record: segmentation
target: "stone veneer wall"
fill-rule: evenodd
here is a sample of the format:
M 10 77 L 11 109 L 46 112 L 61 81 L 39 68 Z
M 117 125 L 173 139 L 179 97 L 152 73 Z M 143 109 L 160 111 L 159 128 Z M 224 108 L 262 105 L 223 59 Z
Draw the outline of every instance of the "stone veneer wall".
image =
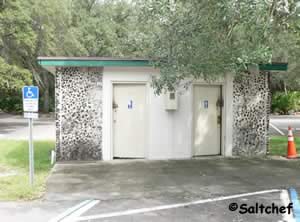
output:
M 58 67 L 56 70 L 56 96 L 56 148 L 57 160 L 97 160 L 102 158 L 101 150 L 102 132 L 102 82 L 103 68 L 96 68 Z
M 233 155 L 248 156 L 262 155 L 266 154 L 268 145 L 268 130 L 270 107 L 269 73 L 263 72 L 251 72 L 245 73 L 241 76 L 235 78 L 233 85 Z

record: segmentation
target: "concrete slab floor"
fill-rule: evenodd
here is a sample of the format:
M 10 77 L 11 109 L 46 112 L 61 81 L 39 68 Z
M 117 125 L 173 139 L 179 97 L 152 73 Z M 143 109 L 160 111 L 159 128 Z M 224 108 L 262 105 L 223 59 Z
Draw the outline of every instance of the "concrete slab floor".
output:
M 86 216 L 127 210 L 153 207 L 193 201 L 271 189 L 284 189 L 293 187 L 300 191 L 300 160 L 292 161 L 261 159 L 225 158 L 207 158 L 203 159 L 158 161 L 129 160 L 124 161 L 120 160 L 107 162 L 73 163 L 57 163 L 47 183 L 47 191 L 43 199 L 39 203 L 35 203 L 32 209 L 39 208 L 41 213 L 48 210 L 47 218 L 54 217 L 65 210 L 87 199 L 96 199 L 101 201 L 81 216 Z M 282 207 L 279 192 L 240 198 L 233 200 L 226 200 L 166 210 L 93 220 L 89 221 L 277 221 L 281 220 L 282 215 L 254 214 L 246 214 L 242 215 L 237 212 L 229 212 L 228 207 L 231 202 L 235 202 L 239 204 L 246 203 L 253 205 L 257 203 L 267 205 L 274 203 Z M 13 216 L 8 217 L 10 210 L 3 202 L 0 206 L 0 219 L 3 215 L 11 221 L 16 221 Z M 22 216 L 22 207 L 20 207 L 15 213 Z M 38 217 L 39 213 L 31 216 Z
M 175 160 L 165 161 L 116 161 L 75 164 L 63 163 L 56 164 L 52 174 L 49 179 L 47 185 L 47 192 L 45 198 L 48 200 L 72 200 L 93 199 L 106 200 L 151 198 L 160 199 L 167 203 L 177 201 L 182 201 L 200 198 L 204 199 L 224 195 L 230 195 L 238 193 L 252 192 L 266 189 L 295 187 L 300 186 L 300 161 L 266 160 L 268 159 L 215 158 L 210 159 Z

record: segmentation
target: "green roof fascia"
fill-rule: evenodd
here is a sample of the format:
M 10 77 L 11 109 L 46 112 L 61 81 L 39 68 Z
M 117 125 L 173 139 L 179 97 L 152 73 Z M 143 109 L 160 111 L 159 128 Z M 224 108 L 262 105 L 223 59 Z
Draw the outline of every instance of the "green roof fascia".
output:
M 41 66 L 45 66 L 72 67 L 106 67 L 104 66 L 113 67 L 140 67 L 151 66 L 150 62 L 147 60 L 75 60 L 65 60 L 45 59 L 41 59 L 37 61 Z M 271 64 L 259 64 L 259 69 L 262 71 L 287 71 L 288 67 L 288 63 L 273 63 Z
M 102 67 L 107 66 L 114 67 L 137 67 L 150 66 L 150 62 L 147 60 L 48 60 L 44 59 L 42 60 L 38 60 L 38 63 L 42 66 L 47 66 L 68 67 Z
M 270 64 L 259 64 L 259 69 L 262 71 L 287 71 L 288 67 L 288 64 L 286 63 L 274 63 Z

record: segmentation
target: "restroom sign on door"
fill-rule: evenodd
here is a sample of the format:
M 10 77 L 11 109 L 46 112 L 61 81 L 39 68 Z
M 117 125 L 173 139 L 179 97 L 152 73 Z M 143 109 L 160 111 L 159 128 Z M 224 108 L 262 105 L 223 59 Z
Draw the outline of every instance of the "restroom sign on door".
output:
M 128 109 L 133 109 L 133 101 L 131 100 L 129 100 L 128 105 Z
M 203 105 L 204 109 L 208 109 L 208 100 L 204 100 L 203 103 Z

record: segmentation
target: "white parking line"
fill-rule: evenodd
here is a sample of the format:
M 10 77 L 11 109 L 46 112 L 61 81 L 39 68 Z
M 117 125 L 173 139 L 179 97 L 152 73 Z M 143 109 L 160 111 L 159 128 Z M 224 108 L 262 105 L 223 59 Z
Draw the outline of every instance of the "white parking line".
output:
M 73 207 L 70 208 L 65 211 L 56 217 L 50 220 L 49 222 L 62 222 L 69 221 L 69 218 L 76 214 L 76 217 L 80 216 L 82 214 L 98 203 L 97 200 L 85 200 L 78 204 Z M 80 214 L 76 213 L 79 212 L 80 212 Z
M 270 193 L 280 192 L 283 190 L 277 189 L 270 189 L 272 190 L 267 190 L 255 192 L 241 194 L 226 196 L 194 201 L 190 202 L 182 203 L 167 205 L 163 205 L 155 207 L 136 209 L 117 212 L 108 213 L 93 215 L 81 217 L 76 218 L 75 221 L 88 221 L 98 219 L 109 218 L 113 217 L 124 216 L 143 213 L 170 209 L 184 207 L 188 206 L 195 205 L 212 202 L 238 198 L 257 195 L 265 194 Z
M 68 217 L 61 221 L 62 222 L 70 222 L 75 221 L 76 218 L 80 216 L 87 211 L 96 205 L 101 201 L 98 200 L 94 200 L 90 202 L 77 210 L 70 215 Z
M 290 198 L 289 197 L 288 191 L 286 190 L 282 190 L 280 196 L 281 200 L 283 204 L 283 206 L 288 206 L 291 202 Z M 283 220 L 278 222 L 295 222 L 295 220 L 293 216 L 293 213 L 288 214 L 288 212 L 286 212 L 286 213 L 281 216 L 283 216 Z
M 80 208 L 90 202 L 90 200 L 86 200 L 82 202 L 71 208 L 70 208 L 62 213 L 60 214 L 56 217 L 50 220 L 49 222 L 58 222 L 62 220 L 66 217 L 70 215 L 72 213 Z
M 285 135 L 283 132 L 274 125 L 271 123 L 268 124 L 283 136 L 284 135 Z

